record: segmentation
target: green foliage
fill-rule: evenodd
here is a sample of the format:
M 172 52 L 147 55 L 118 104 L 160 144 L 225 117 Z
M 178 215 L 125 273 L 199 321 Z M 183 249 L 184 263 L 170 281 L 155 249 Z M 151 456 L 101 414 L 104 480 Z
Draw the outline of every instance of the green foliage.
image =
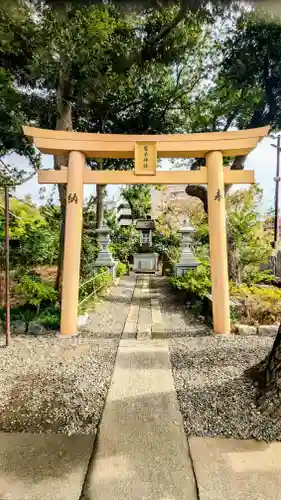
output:
M 140 240 L 139 233 L 132 224 L 131 225 L 124 227 L 117 224 L 113 228 L 111 236 L 111 240 L 110 249 L 113 255 L 114 259 L 126 264 L 128 263 L 133 254 L 139 251 L 140 247 Z
M 99 248 L 98 240 L 96 232 L 95 201 L 93 197 L 90 197 L 87 201 L 84 208 L 83 213 L 83 226 L 82 241 L 81 260 L 81 264 L 80 273 L 82 278 L 92 277 L 94 273 L 95 275 L 96 269 L 94 265 L 98 254 Z
M 59 235 L 59 221 L 47 219 L 44 215 L 44 210 L 40 211 L 31 201 L 30 197 L 26 197 L 23 201 L 13 198 L 10 199 L 10 251 L 10 259 L 12 266 L 16 266 L 20 265 L 24 262 L 26 266 L 32 266 L 47 264 L 52 265 L 58 257 Z M 0 211 L 0 240 L 4 241 L 4 211 Z
M 103 290 L 112 283 L 112 276 L 110 272 L 105 268 L 100 268 L 98 272 L 91 278 L 81 283 L 79 289 L 79 312 L 81 313 L 85 311 L 89 306 L 93 304 L 97 297 L 101 292 Z
M 22 135 L 22 124 L 28 123 L 50 129 L 63 128 L 90 132 L 141 133 L 169 132 L 179 128 L 186 122 L 182 107 L 187 105 L 186 86 L 191 80 L 191 70 L 193 79 L 197 78 L 197 67 L 192 63 L 187 66 L 185 52 L 189 51 L 192 59 L 198 52 L 205 23 L 209 23 L 211 18 L 179 9 L 178 5 L 173 5 L 168 1 L 159 8 L 152 9 L 148 2 L 141 9 L 141 15 L 137 15 L 139 3 L 135 3 L 133 9 L 124 9 L 121 2 L 79 2 L 74 9 L 69 2 L 56 2 L 58 9 L 46 9 L 46 2 L 32 2 L 12 0 L 1 4 L 0 11 L 0 155 L 15 151 L 28 157 L 36 168 L 40 162 L 36 151 Z M 133 162 L 129 160 L 106 160 L 99 163 L 99 168 L 133 168 Z M 183 63 L 183 67 L 178 68 L 180 78 L 174 79 L 175 66 Z M 98 162 L 91 160 L 91 168 L 97 168 Z M 204 29 L 205 40 L 207 35 Z
M 30 322 L 31 322 L 38 318 L 38 312 L 36 307 L 32 305 L 25 303 L 23 305 L 11 308 L 11 322 L 19 320 L 24 322 L 25 324 L 25 333 L 27 333 Z
M 124 188 L 122 188 L 121 193 L 122 197 L 126 200 L 130 207 L 132 215 L 133 220 L 145 218 L 150 213 L 151 207 L 151 189 L 150 185 L 133 185 L 131 186 L 129 185 Z
M 42 281 L 39 275 L 33 271 L 28 272 L 23 268 L 19 268 L 16 273 L 13 273 L 13 285 L 12 289 L 13 297 L 18 299 L 17 305 L 11 307 L 11 322 L 18 320 L 25 322 L 25 333 L 27 333 L 30 321 L 35 321 L 50 329 L 58 329 L 60 319 L 60 310 L 57 302 L 58 295 L 54 288 L 50 283 Z M 0 308 L 0 315 L 3 323 L 5 320 L 5 310 Z
M 227 206 L 228 257 L 229 265 L 229 271 L 231 279 L 236 282 L 249 282 L 252 276 L 256 283 L 261 279 L 267 279 L 266 275 L 260 275 L 260 266 L 266 262 L 272 251 L 271 245 L 272 237 L 271 233 L 265 229 L 264 224 L 261 220 L 259 210 L 262 200 L 262 191 L 257 185 L 253 185 L 249 189 L 238 190 L 226 197 Z M 196 256 L 200 259 L 204 259 L 208 258 L 209 250 L 209 240 L 208 215 L 202 211 L 197 211 L 192 214 L 191 219 L 196 231 L 194 239 L 196 252 Z
M 119 277 L 123 276 L 123 275 L 127 274 L 127 265 L 124 263 L 118 262 L 116 271 L 116 275 Z
M 211 288 L 210 267 L 208 262 L 201 262 L 197 269 L 188 271 L 181 277 L 171 277 L 170 280 L 172 284 L 176 289 L 185 291 L 189 294 L 199 297 L 202 299 L 207 296 L 211 292 Z
M 281 49 L 281 27 L 280 22 L 264 12 L 263 17 L 249 12 L 244 14 L 239 18 L 235 32 L 229 36 L 224 48 L 224 59 L 221 74 L 221 80 L 225 88 L 225 97 L 228 98 L 228 92 L 235 96 L 236 106 L 235 122 L 239 128 L 257 127 L 269 123 L 274 129 L 279 129 L 281 125 L 280 116 L 281 76 L 281 65 L 280 61 Z
M 34 306 L 39 314 L 40 309 L 43 305 L 47 305 L 55 302 L 58 298 L 57 293 L 52 285 L 46 282 L 41 281 L 40 276 L 34 272 L 29 272 L 19 276 L 14 288 L 15 293 L 20 296 L 21 300 L 28 306 Z
M 36 206 L 33 205 L 31 199 L 27 196 L 23 202 L 15 198 L 10 199 L 10 208 L 12 215 L 10 222 L 10 236 L 11 240 L 18 240 L 24 236 L 28 232 L 35 232 L 42 227 L 47 225 L 46 223 Z
M 23 4 L 16 8 L 8 2 L 4 7 L 1 3 L 0 12 L 0 157 L 1 161 L 0 172 L 0 180 L 12 183 L 21 181 L 27 175 L 22 169 L 9 166 L 3 157 L 8 153 L 15 152 L 28 158 L 35 169 L 39 164 L 39 158 L 38 153 L 33 146 L 28 143 L 27 139 L 23 138 L 22 129 L 22 124 L 28 121 L 30 115 L 28 110 L 29 94 L 23 91 L 23 86 L 25 79 L 25 72 L 31 61 L 36 39 L 36 24 L 32 18 L 32 12 L 27 5 Z
M 238 286 L 231 283 L 230 286 L 230 290 L 231 296 L 239 300 L 240 305 L 236 308 L 235 315 L 235 321 L 245 324 L 254 325 L 273 324 L 280 323 L 281 309 L 281 290 L 275 287 L 266 286 L 268 287 L 240 285 Z
M 172 262 L 178 261 L 180 254 L 180 237 L 179 233 L 171 228 L 166 222 L 164 216 L 159 216 L 156 222 L 156 229 L 153 235 L 153 247 L 155 252 L 164 260 L 168 260 Z
M 261 264 L 265 264 L 272 251 L 271 244 L 271 236 L 269 232 L 265 231 L 264 225 L 260 219 L 260 214 L 259 210 L 262 199 L 262 191 L 258 186 L 254 185 L 247 190 L 240 190 L 230 195 L 227 199 L 228 223 L 228 232 L 229 246 L 234 254 L 235 262 L 236 272 L 232 273 L 232 278 L 239 282 L 245 281 L 247 275 L 253 275 L 254 271 L 259 272 Z M 229 261 L 233 256 L 229 254 Z
M 99 250 L 99 246 L 97 241 L 97 237 L 95 233 L 89 234 L 84 232 L 82 238 L 81 264 L 81 269 L 80 273 L 82 278 L 90 277 L 94 274 L 96 270 L 95 263 Z
M 248 285 L 249 286 L 258 284 L 262 283 L 265 284 L 269 284 L 273 282 L 274 281 L 274 277 L 271 271 L 270 270 L 260 271 L 255 268 L 248 268 L 244 275 L 244 283 Z
M 193 237 L 194 245 L 196 249 L 199 247 L 209 245 L 209 235 L 208 216 L 203 210 L 199 210 L 196 208 L 190 215 L 191 222 L 194 228 L 195 228 L 195 232 Z
M 59 307 L 55 305 L 55 306 L 45 308 L 37 317 L 37 321 L 41 324 L 47 329 L 52 330 L 58 330 L 60 326 L 60 309 Z
M 42 325 L 49 330 L 58 330 L 60 325 L 60 310 L 58 305 L 47 306 L 38 312 L 36 307 L 30 304 L 26 303 L 16 307 L 12 307 L 10 313 L 12 323 L 15 321 L 23 321 L 25 324 L 25 333 L 28 333 L 29 324 L 33 321 Z M 5 325 L 6 311 L 2 308 L 0 308 L 0 319 L 2 323 L 5 329 Z

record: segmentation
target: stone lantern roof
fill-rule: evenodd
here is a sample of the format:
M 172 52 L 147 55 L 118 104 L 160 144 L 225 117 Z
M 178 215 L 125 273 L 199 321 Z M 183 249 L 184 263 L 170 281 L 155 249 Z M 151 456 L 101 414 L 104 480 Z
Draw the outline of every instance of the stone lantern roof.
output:
M 136 229 L 141 230 L 154 230 L 155 228 L 155 221 L 150 219 L 139 219 L 136 223 Z
M 189 220 L 190 219 L 186 219 L 185 221 L 184 219 L 183 225 L 180 229 L 179 231 L 181 234 L 188 233 L 194 233 L 195 231 L 194 227 L 191 224 Z

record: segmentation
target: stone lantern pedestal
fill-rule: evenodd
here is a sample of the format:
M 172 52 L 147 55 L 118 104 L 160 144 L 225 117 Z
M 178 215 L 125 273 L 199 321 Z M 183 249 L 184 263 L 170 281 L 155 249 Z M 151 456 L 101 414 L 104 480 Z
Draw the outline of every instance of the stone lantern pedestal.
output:
M 98 241 L 101 248 L 99 252 L 98 256 L 94 264 L 94 268 L 98 268 L 107 267 L 114 279 L 116 276 L 116 264 L 110 251 L 109 250 L 108 246 L 110 242 L 110 230 L 107 226 L 103 226 L 96 230 L 96 232 L 98 235 Z
M 179 262 L 175 266 L 175 273 L 176 277 L 180 277 L 184 275 L 188 270 L 196 269 L 200 263 L 196 259 L 194 255 L 192 246 L 194 229 L 191 225 L 189 221 L 184 221 L 184 226 L 180 229 L 181 237 L 181 254 Z

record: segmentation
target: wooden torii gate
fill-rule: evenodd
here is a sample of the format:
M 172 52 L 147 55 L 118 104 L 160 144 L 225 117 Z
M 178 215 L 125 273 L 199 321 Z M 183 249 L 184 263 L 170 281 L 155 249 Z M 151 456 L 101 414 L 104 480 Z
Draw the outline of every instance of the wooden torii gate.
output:
M 61 309 L 61 334 L 75 334 L 77 327 L 77 320 L 83 205 L 83 184 L 208 184 L 208 208 L 213 308 L 213 325 L 215 333 L 230 333 L 229 287 L 228 280 L 226 227 L 226 216 L 224 184 L 254 184 L 254 171 L 231 170 L 223 165 L 223 157 L 246 155 L 255 148 L 260 140 L 268 134 L 269 127 L 241 131 L 169 135 L 129 135 L 97 134 L 48 130 L 24 126 L 24 133 L 42 153 L 57 155 L 68 155 L 68 167 L 61 170 L 42 170 L 38 172 L 38 182 L 44 184 L 67 184 L 67 199 Z M 92 171 L 86 167 L 85 158 L 135 158 L 135 171 Z M 206 158 L 206 166 L 196 171 L 156 171 L 157 158 Z

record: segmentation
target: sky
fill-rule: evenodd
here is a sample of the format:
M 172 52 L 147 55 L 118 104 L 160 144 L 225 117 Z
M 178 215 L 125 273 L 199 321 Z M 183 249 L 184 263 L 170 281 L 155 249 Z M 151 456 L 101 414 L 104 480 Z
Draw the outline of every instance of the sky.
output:
M 276 149 L 271 146 L 272 142 L 276 144 L 276 140 L 267 137 L 260 143 L 255 150 L 250 153 L 246 161 L 245 168 L 249 170 L 254 170 L 256 182 L 262 187 L 264 193 L 262 206 L 260 208 L 262 214 L 273 208 L 274 204 L 275 184 L 274 179 L 276 175 Z M 36 175 L 29 181 L 16 189 L 17 196 L 21 198 L 29 194 L 36 204 L 41 204 L 39 193 L 40 188 L 44 185 L 39 185 L 37 179 Z M 22 168 L 28 170 L 28 164 L 25 159 L 12 154 L 9 158 L 9 162 Z M 118 199 L 119 186 L 107 186 L 107 197 L 109 200 Z M 53 168 L 53 156 L 43 155 L 43 168 Z M 89 197 L 90 195 L 95 193 L 95 187 L 91 185 L 84 185 L 84 191 L 85 197 Z M 46 194 L 51 193 L 52 186 L 46 184 Z M 169 168 L 169 163 L 167 160 L 165 168 Z M 240 188 L 248 186 L 236 186 Z

